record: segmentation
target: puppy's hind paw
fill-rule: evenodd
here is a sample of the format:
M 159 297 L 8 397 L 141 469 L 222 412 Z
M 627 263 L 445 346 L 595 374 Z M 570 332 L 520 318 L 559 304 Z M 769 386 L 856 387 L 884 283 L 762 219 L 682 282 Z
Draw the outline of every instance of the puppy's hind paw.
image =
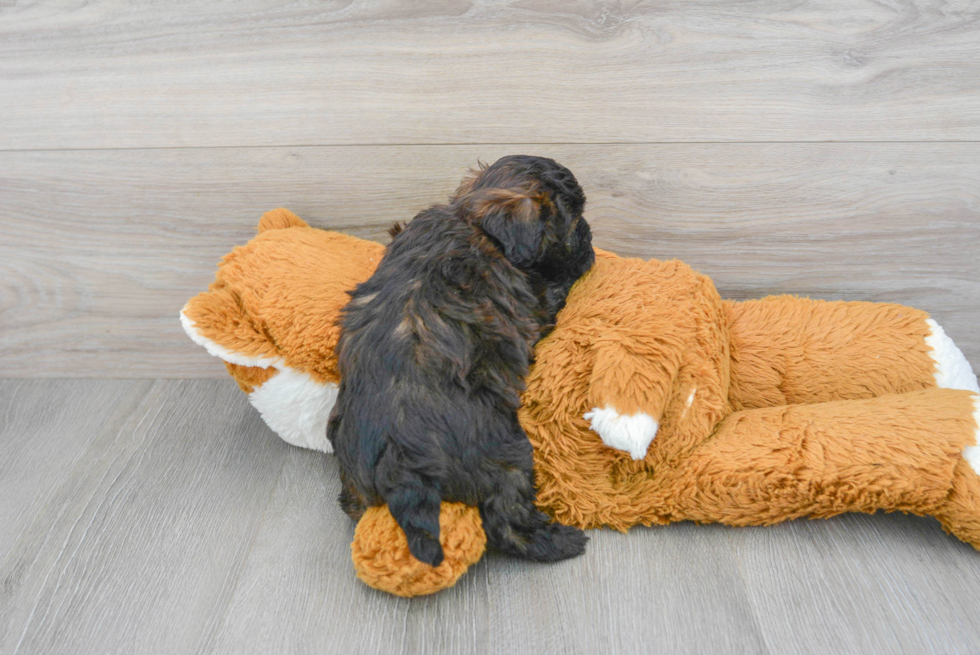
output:
M 408 539 L 409 551 L 416 559 L 431 566 L 436 567 L 442 563 L 444 556 L 442 548 L 438 540 L 430 535 L 414 535 Z
M 558 561 L 575 557 L 584 553 L 588 538 L 581 529 L 556 523 L 550 523 L 543 526 L 530 535 L 526 550 L 526 556 L 530 559 L 537 561 L 548 562 Z

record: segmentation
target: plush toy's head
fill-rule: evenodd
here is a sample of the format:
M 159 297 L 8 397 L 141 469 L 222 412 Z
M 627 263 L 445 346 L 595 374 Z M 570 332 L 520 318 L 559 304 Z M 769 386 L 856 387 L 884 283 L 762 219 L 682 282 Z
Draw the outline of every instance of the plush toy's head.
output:
M 334 349 L 339 336 L 338 315 L 349 299 L 347 292 L 370 276 L 382 257 L 383 245 L 342 234 L 312 228 L 286 209 L 267 211 L 258 224 L 258 236 L 225 256 L 209 289 L 190 300 L 180 313 L 184 329 L 194 341 L 225 362 L 228 369 L 271 428 L 290 444 L 331 452 L 326 436 L 326 423 L 337 393 L 337 363 Z

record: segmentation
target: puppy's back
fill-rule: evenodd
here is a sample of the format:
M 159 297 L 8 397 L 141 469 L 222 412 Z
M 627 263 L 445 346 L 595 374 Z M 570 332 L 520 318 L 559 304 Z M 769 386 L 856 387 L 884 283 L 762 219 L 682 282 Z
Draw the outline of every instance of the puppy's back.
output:
M 337 412 L 341 417 L 334 447 L 346 464 L 364 473 L 358 479 L 370 492 L 375 485 L 368 475 L 389 440 L 411 450 L 425 450 L 445 468 L 453 458 L 471 459 L 480 455 L 480 444 L 494 440 L 484 415 L 487 411 L 516 412 L 533 345 L 538 334 L 533 315 L 535 299 L 524 278 L 469 225 L 455 218 L 449 207 L 436 207 L 414 219 L 392 242 L 372 278 L 358 286 L 344 312 L 338 353 L 341 388 Z

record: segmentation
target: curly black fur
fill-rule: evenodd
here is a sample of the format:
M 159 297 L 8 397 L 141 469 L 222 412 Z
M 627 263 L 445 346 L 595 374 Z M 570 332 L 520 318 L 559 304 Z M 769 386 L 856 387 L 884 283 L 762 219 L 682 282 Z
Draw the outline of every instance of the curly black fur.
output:
M 517 412 L 534 345 L 551 327 L 572 285 L 594 262 L 590 228 L 582 216 L 586 197 L 571 172 L 550 159 L 512 155 L 484 168 L 462 184 L 449 203 L 420 212 L 406 227 L 393 229 L 393 239 L 373 276 L 356 288 L 342 318 L 342 332 L 337 348 L 341 384 L 327 433 L 339 458 L 343 487 L 340 498 L 343 509 L 356 520 L 367 506 L 386 504 L 407 537 L 411 553 L 419 560 L 436 566 L 444 559 L 439 540 L 440 501 L 458 501 L 479 507 L 490 546 L 534 560 L 555 561 L 583 553 L 587 537 L 578 529 L 553 523 L 536 508 L 531 446 L 517 419 Z

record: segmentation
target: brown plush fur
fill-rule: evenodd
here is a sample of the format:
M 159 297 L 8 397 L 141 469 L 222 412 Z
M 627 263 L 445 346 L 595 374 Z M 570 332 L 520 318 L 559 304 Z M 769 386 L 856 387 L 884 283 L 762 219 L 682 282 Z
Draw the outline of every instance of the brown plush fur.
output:
M 963 459 L 963 448 L 975 445 L 975 393 L 936 388 L 933 362 L 924 338 L 930 333 L 925 312 L 892 304 L 817 301 L 786 296 L 743 302 L 722 301 L 710 280 L 682 263 L 625 259 L 598 250 L 595 267 L 572 288 L 554 331 L 538 345 L 520 411 L 520 421 L 533 445 L 539 508 L 563 522 L 584 527 L 609 526 L 617 529 L 682 520 L 747 525 L 769 524 L 798 517 L 825 517 L 849 511 L 896 510 L 936 516 L 950 533 L 980 549 L 980 478 Z M 394 543 L 395 522 L 382 513 L 358 528 L 354 546 L 355 568 L 367 583 L 398 594 L 417 595 L 447 587 L 480 554 L 478 545 L 448 554 L 441 567 L 451 567 L 453 575 L 427 577 L 397 563 L 410 561 L 406 546 Z M 243 304 L 226 304 L 219 284 L 217 306 L 206 309 L 189 304 L 195 318 L 213 317 L 212 338 L 234 351 L 243 317 L 270 329 L 286 325 L 311 297 L 340 308 L 347 296 L 334 286 L 318 285 L 284 271 L 285 294 L 279 302 L 250 304 L 250 285 L 265 285 L 265 269 L 249 270 L 240 255 Z M 347 288 L 371 275 L 381 246 L 306 228 L 278 230 L 284 240 L 275 246 L 293 257 L 331 267 L 331 275 L 345 275 Z M 637 460 L 604 444 L 582 415 L 608 403 L 624 414 L 643 412 L 659 420 L 659 429 L 644 458 Z M 307 326 L 272 344 L 262 329 L 249 331 L 248 353 L 272 352 L 292 363 L 307 361 L 287 348 L 304 341 L 298 352 L 330 352 L 335 342 L 334 332 L 302 332 Z M 441 517 L 441 526 L 470 535 L 480 532 L 478 512 L 472 509 Z M 262 383 L 256 378 L 233 371 L 244 388 Z M 322 378 L 332 380 L 329 359 L 318 369 Z M 198 299 L 204 305 L 215 300 L 202 294 Z
M 934 386 L 933 363 L 924 340 L 929 332 L 926 312 L 895 304 L 856 302 L 831 302 L 786 296 L 740 302 L 723 301 L 731 348 L 732 373 L 729 397 L 733 410 L 838 400 L 871 398 L 888 393 L 904 393 Z
M 487 540 L 477 508 L 460 503 L 442 502 L 440 514 L 440 541 L 444 554 L 443 562 L 434 567 L 421 562 L 410 555 L 405 534 L 399 527 L 386 506 L 368 508 L 356 527 L 352 550 L 352 557 L 358 577 L 368 585 L 396 595 L 408 597 L 422 595 L 452 586 L 467 569 L 482 558 Z
M 814 301 L 786 296 L 742 303 L 722 302 L 710 281 L 679 262 L 647 262 L 601 256 L 593 270 L 572 290 L 555 332 L 540 344 L 523 402 L 521 420 L 535 448 L 540 506 L 561 521 L 584 527 L 608 526 L 623 530 L 635 525 L 688 519 L 739 524 L 772 522 L 804 515 L 828 515 L 824 505 L 807 503 L 798 489 L 834 495 L 833 485 L 862 489 L 851 507 L 839 503 L 837 512 L 868 510 L 860 495 L 889 499 L 862 477 L 856 463 L 843 458 L 829 461 L 846 468 L 822 469 L 830 479 L 810 480 L 780 440 L 807 421 L 806 447 L 826 453 L 859 451 L 859 437 L 871 428 L 862 419 L 882 419 L 875 442 L 881 462 L 867 464 L 887 487 L 882 465 L 909 451 L 943 472 L 910 482 L 924 495 L 948 492 L 953 464 L 974 434 L 969 392 L 935 390 L 926 398 L 905 393 L 934 387 L 933 364 L 924 340 L 929 331 L 924 312 L 897 305 Z M 582 417 L 589 409 L 609 403 L 627 415 L 640 411 L 660 419 L 660 428 L 644 459 L 634 462 L 626 453 L 606 447 Z M 940 443 L 934 432 L 947 436 L 943 460 L 915 439 Z M 959 422 L 941 423 L 943 403 L 954 405 Z M 868 406 L 850 402 L 792 406 L 796 404 L 877 399 Z M 909 419 L 916 414 L 933 422 L 921 428 Z M 726 459 L 713 455 L 724 442 L 730 444 Z M 900 393 L 898 406 L 876 397 Z M 784 491 L 789 479 L 797 479 L 794 495 Z M 744 503 L 753 494 L 763 500 Z

